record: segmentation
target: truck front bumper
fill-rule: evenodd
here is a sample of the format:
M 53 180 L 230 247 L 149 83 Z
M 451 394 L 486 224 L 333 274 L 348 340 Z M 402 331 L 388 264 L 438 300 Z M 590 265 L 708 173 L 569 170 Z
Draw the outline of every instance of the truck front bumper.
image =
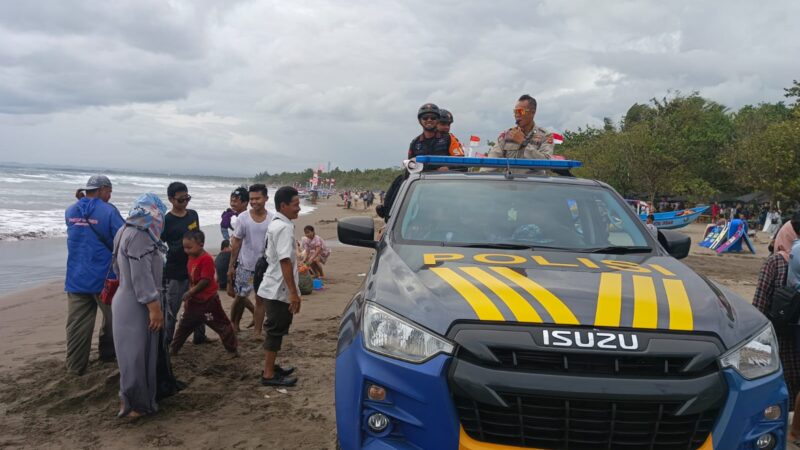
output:
M 336 413 L 338 438 L 342 449 L 397 450 L 425 449 L 460 450 L 509 450 L 523 448 L 477 441 L 466 434 L 461 428 L 448 383 L 448 370 L 452 357 L 445 355 L 439 355 L 422 364 L 413 364 L 375 354 L 366 350 L 359 335 L 336 359 Z M 785 449 L 788 412 L 788 392 L 784 382 L 782 370 L 772 375 L 755 380 L 746 380 L 733 370 L 729 369 L 722 372 L 728 387 L 727 396 L 710 435 L 700 449 L 758 449 L 756 442 L 762 436 L 771 435 L 775 449 Z M 389 426 L 379 431 L 371 428 L 368 422 L 369 416 L 381 413 L 389 419 Z M 383 388 L 387 394 L 384 401 L 369 400 L 367 392 L 371 385 Z M 764 417 L 765 409 L 771 406 L 780 406 L 780 417 L 771 420 Z

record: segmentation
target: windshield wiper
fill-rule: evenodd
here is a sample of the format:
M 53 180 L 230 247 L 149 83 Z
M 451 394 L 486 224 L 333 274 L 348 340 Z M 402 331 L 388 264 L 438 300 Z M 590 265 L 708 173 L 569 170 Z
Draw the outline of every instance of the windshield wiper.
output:
M 577 250 L 582 253 L 593 253 L 616 254 L 650 253 L 654 250 L 650 247 L 644 246 L 607 246 L 609 247 L 592 248 Z
M 529 249 L 533 249 L 534 247 L 529 245 L 519 244 L 497 243 L 484 243 L 462 244 L 456 244 L 442 243 L 443 245 L 452 247 L 475 248 L 504 249 L 519 250 Z

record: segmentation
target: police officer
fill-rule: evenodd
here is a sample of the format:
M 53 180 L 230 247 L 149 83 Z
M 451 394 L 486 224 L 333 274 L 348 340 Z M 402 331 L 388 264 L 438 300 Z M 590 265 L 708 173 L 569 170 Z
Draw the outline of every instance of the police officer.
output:
M 438 132 L 443 135 L 449 135 L 450 137 L 449 156 L 464 156 L 464 152 L 463 147 L 457 138 L 450 131 L 451 125 L 453 122 L 453 115 L 448 110 L 440 109 L 440 116 L 437 128 Z
M 551 159 L 554 152 L 553 135 L 544 129 L 536 126 L 534 119 L 537 107 L 536 99 L 526 94 L 520 97 L 514 109 L 514 115 L 517 126 L 500 134 L 496 144 L 492 147 L 487 156 L 491 158 L 549 159 Z M 481 171 L 500 171 L 503 169 L 482 168 Z M 521 173 L 528 172 L 524 170 L 512 170 L 512 172 Z
M 434 104 L 430 103 L 426 103 L 419 108 L 418 113 L 418 120 L 423 129 L 422 134 L 414 138 L 411 142 L 408 153 L 408 158 L 411 159 L 421 155 L 426 155 L 449 156 L 450 138 L 449 134 L 443 134 L 438 132 L 437 128 L 441 115 L 440 109 Z
M 422 128 L 422 133 L 411 141 L 408 152 L 408 160 L 423 155 L 446 156 L 452 156 L 451 149 L 451 135 L 447 133 L 441 133 L 437 130 L 441 116 L 441 110 L 434 103 L 427 103 L 418 108 L 418 121 Z M 408 176 L 408 172 L 404 170 L 402 174 L 395 179 L 387 190 L 385 200 L 382 205 L 378 205 L 376 211 L 379 216 L 387 220 L 395 197 L 402 183 Z M 449 170 L 445 166 L 426 164 L 422 171 Z M 463 156 L 463 152 L 455 156 Z

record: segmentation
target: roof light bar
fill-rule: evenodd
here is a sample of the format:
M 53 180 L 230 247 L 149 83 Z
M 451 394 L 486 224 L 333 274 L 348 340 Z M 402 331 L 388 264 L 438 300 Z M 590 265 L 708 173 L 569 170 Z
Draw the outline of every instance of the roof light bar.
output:
M 422 164 L 430 164 L 450 166 L 473 167 L 517 168 L 548 170 L 559 169 L 567 169 L 576 168 L 582 166 L 581 161 L 571 160 L 559 160 L 499 158 L 457 157 L 423 155 L 416 157 L 416 162 Z

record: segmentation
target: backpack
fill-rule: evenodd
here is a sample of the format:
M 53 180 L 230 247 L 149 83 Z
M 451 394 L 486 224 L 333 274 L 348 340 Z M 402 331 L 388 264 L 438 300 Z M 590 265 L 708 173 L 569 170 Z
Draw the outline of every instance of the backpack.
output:
M 797 324 L 800 317 L 800 294 L 792 287 L 785 286 L 776 288 L 771 297 L 770 306 L 766 315 L 778 332 L 785 332 L 789 331 L 791 326 Z
M 269 265 L 267 261 L 265 253 L 268 245 L 268 233 L 265 237 L 265 243 L 264 252 L 261 257 L 257 260 L 254 271 L 253 284 L 255 292 L 258 292 L 259 287 L 263 280 L 266 271 Z

